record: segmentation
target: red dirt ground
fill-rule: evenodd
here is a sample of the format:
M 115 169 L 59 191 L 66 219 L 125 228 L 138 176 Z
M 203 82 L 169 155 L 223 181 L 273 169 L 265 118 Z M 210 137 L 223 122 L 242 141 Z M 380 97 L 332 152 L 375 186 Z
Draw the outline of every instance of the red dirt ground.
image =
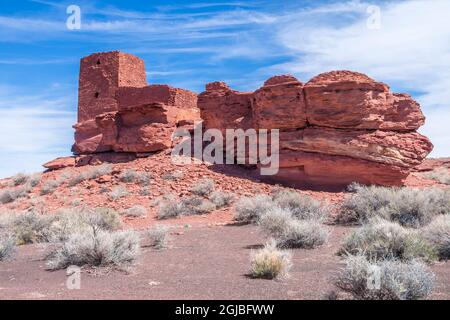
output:
M 233 213 L 231 209 L 218 210 L 208 215 L 185 217 L 161 221 L 156 218 L 155 199 L 169 192 L 178 196 L 188 195 L 191 185 L 201 178 L 215 179 L 217 190 L 233 192 L 237 197 L 269 192 L 278 186 L 263 183 L 252 177 L 248 170 L 235 166 L 217 167 L 201 164 L 179 166 L 171 163 L 169 156 L 163 153 L 125 163 L 114 164 L 113 174 L 93 180 L 85 181 L 74 187 L 69 187 L 65 182 L 51 194 L 40 196 L 40 190 L 44 182 L 68 173 L 77 174 L 90 167 L 71 167 L 55 171 L 44 173 L 40 184 L 34 188 L 29 197 L 20 199 L 0 207 L 14 210 L 41 209 L 50 213 L 60 208 L 71 207 L 74 199 L 79 199 L 79 206 L 106 207 L 122 210 L 138 204 L 150 209 L 146 217 L 124 218 L 124 228 L 143 229 L 157 223 L 173 225 L 171 248 L 161 251 L 144 248 L 137 265 L 128 273 L 115 271 L 107 274 L 95 275 L 90 272 L 82 272 L 82 290 L 68 290 L 65 285 L 66 277 L 65 271 L 46 272 L 44 258 L 48 245 L 33 245 L 21 246 L 14 260 L 0 263 L 0 299 L 320 299 L 333 288 L 332 279 L 341 266 L 341 261 L 336 253 L 345 235 L 351 231 L 351 227 L 330 226 L 332 233 L 328 244 L 316 250 L 293 250 L 293 265 L 289 278 L 281 281 L 260 280 L 247 278 L 250 250 L 264 243 L 265 239 L 256 226 L 233 226 Z M 450 262 L 434 264 L 431 268 L 437 275 L 436 288 L 431 299 L 450 299 Z M 153 178 L 148 186 L 119 182 L 118 175 L 126 169 L 149 172 Z M 347 195 L 343 192 L 327 192 L 300 190 L 297 192 L 334 204 L 340 203 Z M 420 172 L 414 172 L 407 180 L 407 186 L 422 187 L 435 185 L 446 188 L 434 181 L 423 178 Z M 112 188 L 123 184 L 130 194 L 113 202 L 107 195 Z M 162 179 L 163 175 L 176 170 L 183 172 L 183 177 L 177 181 Z M 0 183 L 0 189 L 8 187 L 9 179 L 2 179 Z M 145 187 L 148 195 L 140 195 Z
M 182 235 L 173 235 L 170 248 L 161 251 L 145 248 L 136 266 L 127 273 L 116 271 L 106 274 L 97 275 L 87 272 L 81 272 L 81 290 L 68 290 L 66 286 L 67 277 L 65 270 L 52 272 L 45 270 L 45 260 L 46 246 L 36 245 L 23 246 L 15 260 L 0 264 L 0 299 L 321 299 L 333 288 L 332 279 L 342 266 L 339 257 L 335 254 L 344 236 L 351 231 L 351 227 L 333 227 L 329 243 L 321 248 L 311 250 L 293 249 L 292 269 L 288 278 L 281 280 L 272 280 L 252 279 L 246 276 L 249 270 L 249 257 L 252 249 L 257 248 L 265 242 L 264 237 L 255 226 L 223 226 L 214 228 L 200 227 L 184 229 Z M 435 290 L 431 299 L 450 299 L 450 262 L 434 264 L 431 268 L 437 277 Z

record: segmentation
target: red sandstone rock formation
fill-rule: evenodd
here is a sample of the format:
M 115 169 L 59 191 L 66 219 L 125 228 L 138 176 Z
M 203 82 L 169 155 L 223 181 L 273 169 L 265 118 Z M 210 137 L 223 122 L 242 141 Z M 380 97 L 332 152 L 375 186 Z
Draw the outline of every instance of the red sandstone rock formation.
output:
M 74 125 L 75 131 L 75 143 L 72 150 L 78 154 L 87 154 L 111 151 L 143 153 L 163 150 L 171 147 L 172 143 L 171 136 L 176 127 L 192 125 L 194 121 L 199 119 L 199 112 L 197 108 L 197 95 L 191 91 L 175 88 L 165 85 L 147 85 L 146 80 L 144 62 L 137 57 L 119 52 L 96 53 L 81 60 L 79 92 L 78 123 Z
M 104 161 L 127 161 L 149 153 L 172 148 L 172 134 L 177 127 L 191 127 L 195 120 L 203 119 L 205 128 L 226 129 L 280 129 L 280 171 L 272 180 L 306 186 L 343 186 L 355 181 L 368 184 L 401 185 L 413 168 L 419 165 L 432 149 L 431 141 L 415 131 L 423 124 L 425 119 L 417 102 L 407 95 L 392 93 L 387 85 L 376 81 L 363 74 L 347 71 L 335 71 L 318 75 L 305 84 L 290 75 L 275 76 L 266 81 L 262 87 L 254 92 L 240 92 L 230 89 L 223 81 L 206 84 L 206 91 L 198 96 L 193 92 L 164 85 L 146 85 L 144 61 L 134 56 L 116 51 L 91 55 L 81 60 L 79 91 L 78 123 L 74 125 L 75 135 L 74 153 L 83 155 L 71 160 L 46 163 L 46 167 L 52 169 L 68 165 L 91 164 Z
M 401 185 L 412 169 L 421 163 L 432 150 L 432 144 L 428 139 L 414 131 L 423 125 L 425 119 L 417 102 L 407 95 L 391 93 L 387 85 L 377 82 L 363 74 L 347 71 L 334 71 L 316 76 L 304 85 L 291 75 L 272 77 L 264 83 L 264 86 L 253 93 L 240 93 L 231 89 L 224 83 L 215 83 L 206 85 L 206 91 L 200 94 L 198 104 L 206 128 L 239 128 L 280 129 L 280 171 L 271 180 L 305 186 L 344 186 L 354 181 L 367 184 L 394 185 Z

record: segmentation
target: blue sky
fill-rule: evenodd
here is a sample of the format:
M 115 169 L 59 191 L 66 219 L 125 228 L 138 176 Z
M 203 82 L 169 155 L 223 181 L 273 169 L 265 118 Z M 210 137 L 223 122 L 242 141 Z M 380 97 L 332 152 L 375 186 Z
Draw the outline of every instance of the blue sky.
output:
M 40 170 L 41 164 L 58 156 L 69 155 L 73 137 L 72 125 L 76 118 L 79 59 L 93 52 L 119 50 L 135 54 L 145 59 L 148 83 L 164 83 L 201 92 L 208 81 L 223 80 L 238 90 L 254 90 L 273 74 L 291 73 L 304 81 L 321 72 L 338 69 L 348 69 L 367 73 L 377 80 L 386 82 L 396 91 L 409 93 L 418 99 L 427 118 L 427 123 L 420 131 L 431 138 L 436 148 L 431 156 L 450 156 L 450 106 L 450 25 L 448 18 L 450 11 L 450 0 L 389 1 L 288 1 L 226 1 L 87 1 L 17 0 L 0 2 L 0 177 L 8 176 L 20 171 L 31 172 Z M 81 30 L 70 30 L 66 28 L 67 8 L 71 3 L 81 8 Z M 368 21 L 373 18 L 373 4 L 380 8 L 379 28 L 368 27 Z

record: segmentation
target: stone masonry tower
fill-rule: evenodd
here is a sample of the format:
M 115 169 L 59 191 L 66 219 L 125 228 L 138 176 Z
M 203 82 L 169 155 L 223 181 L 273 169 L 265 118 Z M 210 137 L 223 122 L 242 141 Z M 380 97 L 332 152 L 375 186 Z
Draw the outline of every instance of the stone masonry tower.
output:
M 118 111 L 118 103 L 116 97 L 116 92 L 119 87 L 143 87 L 147 85 L 144 61 L 136 56 L 117 51 L 97 53 L 88 56 L 81 59 L 79 84 L 78 107 L 78 122 L 82 122 L 91 119 L 100 114 L 113 111 Z

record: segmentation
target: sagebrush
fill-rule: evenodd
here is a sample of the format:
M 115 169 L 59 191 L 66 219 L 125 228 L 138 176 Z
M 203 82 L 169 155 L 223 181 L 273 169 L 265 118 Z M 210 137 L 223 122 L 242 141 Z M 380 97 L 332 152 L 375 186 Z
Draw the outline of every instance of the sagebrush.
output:
M 422 262 L 416 261 L 403 262 L 396 260 L 384 260 L 375 262 L 368 260 L 364 255 L 351 255 L 345 258 L 346 266 L 339 274 L 335 283 L 337 287 L 353 296 L 356 300 L 413 300 L 425 298 L 432 292 L 434 285 L 434 276 Z
M 450 190 L 445 190 L 437 188 L 418 189 L 406 187 L 402 188 L 391 188 L 353 184 L 350 188 L 351 194 L 343 203 L 339 220 L 343 222 L 357 222 L 362 223 L 376 217 L 381 217 L 387 220 L 396 221 L 405 226 L 418 228 L 427 224 L 435 217 L 441 214 L 445 214 L 450 212 Z

